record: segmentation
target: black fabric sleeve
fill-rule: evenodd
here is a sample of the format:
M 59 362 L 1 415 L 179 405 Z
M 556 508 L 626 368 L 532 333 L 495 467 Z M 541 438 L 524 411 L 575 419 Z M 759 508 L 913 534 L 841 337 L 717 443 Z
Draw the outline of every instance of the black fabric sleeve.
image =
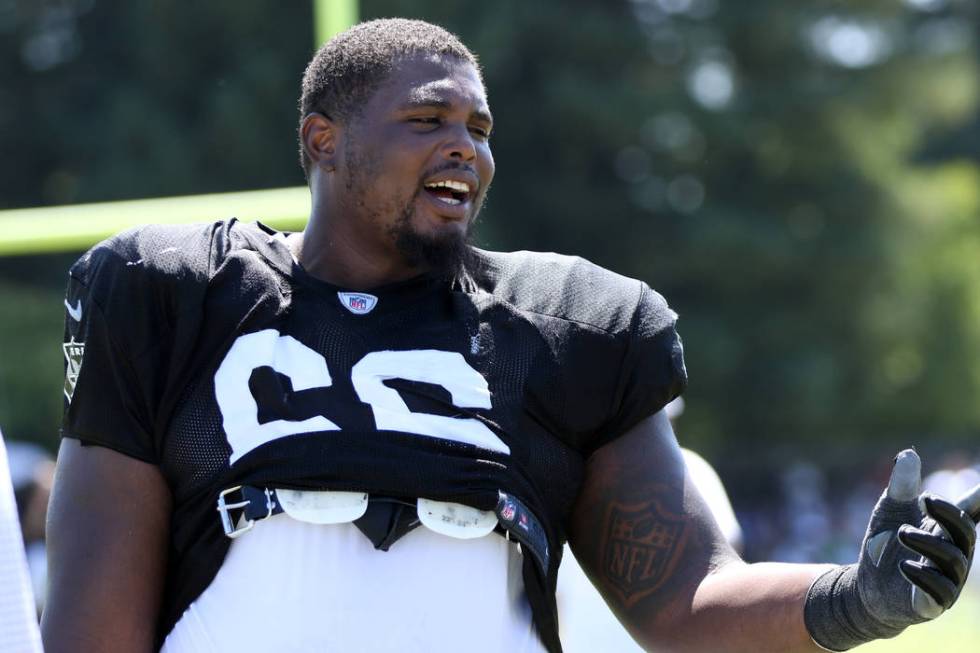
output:
M 677 315 L 669 307 L 664 298 L 645 284 L 641 284 L 640 295 L 630 326 L 617 387 L 613 395 L 609 417 L 592 443 L 592 451 L 620 436 L 645 418 L 657 412 L 682 393 L 687 386 L 687 375 L 684 361 L 682 341 L 676 330 Z
M 154 410 L 153 387 L 158 375 L 153 354 L 162 335 L 152 304 L 152 289 L 143 287 L 145 277 L 136 270 L 127 270 L 125 255 L 102 244 L 83 256 L 71 269 L 65 302 L 64 362 L 65 366 L 64 408 L 61 436 L 78 439 L 84 444 L 105 446 L 132 457 L 155 464 L 159 458 L 153 431 Z
M 168 415 L 183 388 L 181 375 L 201 328 L 202 308 L 214 262 L 228 251 L 234 221 L 207 224 L 150 225 L 134 228 L 97 245 L 72 266 L 65 302 L 65 407 L 61 434 L 88 444 L 103 445 L 135 458 L 155 464 L 160 462 Z

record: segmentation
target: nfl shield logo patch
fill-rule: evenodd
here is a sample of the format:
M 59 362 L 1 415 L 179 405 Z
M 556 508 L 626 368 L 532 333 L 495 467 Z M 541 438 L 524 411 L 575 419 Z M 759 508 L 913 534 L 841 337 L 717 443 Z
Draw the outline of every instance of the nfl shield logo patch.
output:
M 359 315 L 368 314 L 376 305 L 379 299 L 375 296 L 367 293 L 338 292 L 338 296 L 342 305 L 348 310 L 353 313 Z
M 84 343 L 75 342 L 73 337 L 70 342 L 63 344 L 63 349 L 66 360 L 66 375 L 64 385 L 64 392 L 69 402 L 71 401 L 82 363 L 84 351 Z
M 512 522 L 516 515 L 516 505 L 508 497 L 504 502 L 500 512 L 500 518 L 508 522 Z
M 664 509 L 657 500 L 635 505 L 611 504 L 605 525 L 607 541 L 604 549 L 603 566 L 607 577 L 615 590 L 626 604 L 630 605 L 659 588 L 669 576 L 683 547 L 686 532 L 685 523 L 680 515 L 673 514 Z

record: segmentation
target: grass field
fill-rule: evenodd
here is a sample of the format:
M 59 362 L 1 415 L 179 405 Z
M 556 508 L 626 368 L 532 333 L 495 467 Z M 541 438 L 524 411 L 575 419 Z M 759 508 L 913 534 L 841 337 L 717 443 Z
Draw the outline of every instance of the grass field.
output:
M 962 595 L 956 606 L 936 621 L 918 625 L 905 631 L 902 635 L 891 640 L 882 640 L 865 645 L 854 650 L 866 653 L 963 653 L 980 650 L 980 594 L 975 583 L 971 592 Z

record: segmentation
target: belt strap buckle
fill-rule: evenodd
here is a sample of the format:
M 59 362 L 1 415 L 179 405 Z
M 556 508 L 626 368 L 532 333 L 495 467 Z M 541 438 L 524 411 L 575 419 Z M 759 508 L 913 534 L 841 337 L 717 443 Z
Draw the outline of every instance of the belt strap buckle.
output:
M 242 510 L 251 503 L 248 499 L 228 504 L 226 500 L 226 496 L 232 493 L 241 491 L 242 486 L 240 485 L 225 489 L 219 493 L 217 503 L 217 511 L 219 512 L 223 529 L 226 536 L 233 539 L 238 537 L 252 529 L 255 523 L 255 519 L 248 519 L 245 524 L 240 526 L 236 525 L 229 512 L 231 510 Z

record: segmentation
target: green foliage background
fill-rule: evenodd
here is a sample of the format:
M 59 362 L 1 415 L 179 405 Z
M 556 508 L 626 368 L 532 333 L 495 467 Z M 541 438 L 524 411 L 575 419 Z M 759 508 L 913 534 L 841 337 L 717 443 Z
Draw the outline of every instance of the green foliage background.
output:
M 842 464 L 841 452 L 881 457 L 911 443 L 923 449 L 976 444 L 980 426 L 980 73 L 978 5 L 970 2 L 682 1 L 501 0 L 482 4 L 425 0 L 361 0 L 362 18 L 397 15 L 425 17 L 456 31 L 481 57 L 497 127 L 492 141 L 499 171 L 477 237 L 483 246 L 553 250 L 579 255 L 648 281 L 680 312 L 691 382 L 680 438 L 731 470 L 768 469 L 790 456 L 814 456 L 827 465 Z M 301 185 L 294 135 L 299 78 L 312 51 L 311 3 L 148 0 L 6 0 L 0 3 L 0 144 L 4 155 L 0 208 Z M 8 436 L 55 444 L 61 399 L 61 294 L 70 257 L 20 257 L 0 260 L 0 422 Z M 698 96 L 698 79 L 712 92 Z

